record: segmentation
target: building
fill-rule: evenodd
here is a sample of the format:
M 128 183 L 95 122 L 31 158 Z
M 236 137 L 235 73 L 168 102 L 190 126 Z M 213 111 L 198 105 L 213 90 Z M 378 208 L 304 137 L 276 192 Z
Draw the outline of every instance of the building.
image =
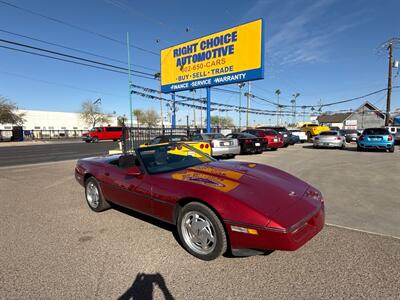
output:
M 17 112 L 20 113 L 24 113 L 24 121 L 23 126 L 24 130 L 88 130 L 92 126 L 89 126 L 82 121 L 79 113 L 69 112 L 53 112 L 49 111 L 29 110 L 22 110 L 22 109 Z M 12 129 L 13 124 L 0 124 L 0 129 L 8 130 Z M 110 117 L 110 124 L 102 124 L 105 125 L 109 125 L 113 126 L 117 125 L 117 117 Z
M 369 102 L 368 101 L 352 112 L 339 113 L 329 114 L 324 114 L 320 115 L 317 119 L 320 124 L 326 125 L 332 127 L 338 127 L 341 129 L 362 129 L 372 127 L 380 127 L 384 126 L 385 122 L 385 114 L 378 108 Z

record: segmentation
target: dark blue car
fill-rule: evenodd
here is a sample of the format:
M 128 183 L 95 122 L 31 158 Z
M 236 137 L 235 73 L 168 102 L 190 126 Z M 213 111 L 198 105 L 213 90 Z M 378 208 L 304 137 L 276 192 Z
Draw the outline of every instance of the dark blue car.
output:
M 361 151 L 365 149 L 378 149 L 387 150 L 390 152 L 394 152 L 394 138 L 389 132 L 387 128 L 366 128 L 363 132 L 359 138 L 357 144 L 357 151 Z

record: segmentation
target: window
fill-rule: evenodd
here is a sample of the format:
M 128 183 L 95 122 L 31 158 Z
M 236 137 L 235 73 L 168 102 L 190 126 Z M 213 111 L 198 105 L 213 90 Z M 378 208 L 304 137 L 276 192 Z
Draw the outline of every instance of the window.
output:
M 155 138 L 148 143 L 150 144 L 159 144 L 161 140 L 161 137 L 157 137 Z
M 389 133 L 389 131 L 385 128 L 369 128 L 364 130 L 363 135 L 388 135 Z
M 39 126 L 35 126 L 34 129 L 36 130 L 40 130 L 42 128 Z
M 105 127 L 105 130 L 108 132 L 115 132 L 122 131 L 122 127 Z
M 77 130 L 79 128 L 77 127 L 73 127 L 74 130 Z
M 324 131 L 326 132 L 321 132 L 320 135 L 323 136 L 334 136 L 338 135 L 338 132 L 336 131 Z
M 7 130 L 11 130 L 12 128 L 12 126 L 4 126 L 4 129 Z
M 68 128 L 64 127 L 61 127 L 62 130 L 66 130 Z
M 54 130 L 54 127 L 53 126 L 49 126 L 48 129 L 50 130 Z
M 198 134 L 196 135 L 194 135 L 192 139 L 194 141 L 199 141 L 203 140 L 202 136 Z

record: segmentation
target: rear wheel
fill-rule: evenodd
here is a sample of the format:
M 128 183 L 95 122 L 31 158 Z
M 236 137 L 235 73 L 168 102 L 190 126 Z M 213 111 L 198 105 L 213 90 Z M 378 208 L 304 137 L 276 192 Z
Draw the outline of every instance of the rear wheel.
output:
M 94 177 L 91 177 L 85 181 L 85 194 L 87 203 L 92 210 L 96 212 L 100 212 L 110 208 L 110 205 L 105 199 L 99 185 L 97 181 Z
M 346 144 L 344 142 L 341 147 L 342 151 L 343 150 L 346 148 Z
M 225 253 L 227 249 L 227 240 L 225 230 L 221 222 L 218 217 L 210 208 L 203 204 L 196 202 L 191 202 L 183 207 L 179 215 L 177 222 L 177 228 L 180 239 L 185 249 L 194 256 L 200 259 L 209 261 L 215 259 Z
M 393 153 L 395 149 L 394 144 L 389 150 L 389 152 Z
M 99 139 L 98 141 L 98 137 L 93 137 L 92 139 L 92 143 L 98 143 Z
M 272 151 L 276 151 L 278 149 L 276 148 L 271 148 Z

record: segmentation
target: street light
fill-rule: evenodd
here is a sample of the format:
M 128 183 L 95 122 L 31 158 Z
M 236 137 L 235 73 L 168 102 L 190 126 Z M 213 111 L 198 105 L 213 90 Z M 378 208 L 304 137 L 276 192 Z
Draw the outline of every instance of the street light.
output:
M 246 85 L 244 84 L 246 83 L 242 82 L 238 84 L 240 90 L 239 101 L 239 108 L 238 112 L 239 116 L 239 130 L 241 127 L 241 110 L 242 94 L 242 88 Z

